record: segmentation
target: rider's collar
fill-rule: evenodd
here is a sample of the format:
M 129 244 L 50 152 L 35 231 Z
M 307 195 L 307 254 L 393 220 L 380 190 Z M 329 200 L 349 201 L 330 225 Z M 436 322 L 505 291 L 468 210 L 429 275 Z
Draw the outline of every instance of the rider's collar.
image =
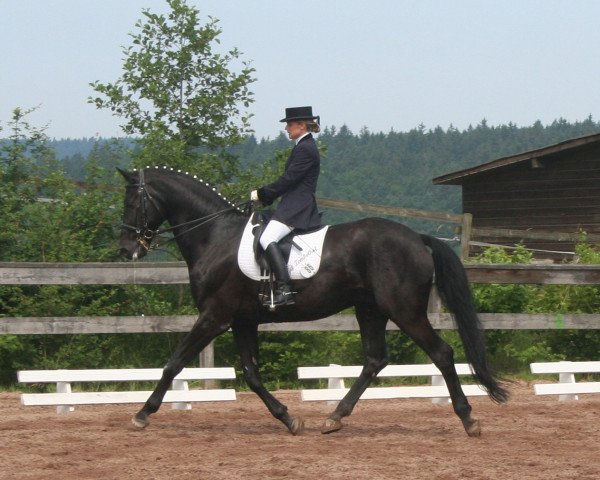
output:
M 298 137 L 295 141 L 295 144 L 298 145 L 298 144 L 302 139 L 310 134 L 310 132 L 308 132 L 304 133 L 302 136 Z

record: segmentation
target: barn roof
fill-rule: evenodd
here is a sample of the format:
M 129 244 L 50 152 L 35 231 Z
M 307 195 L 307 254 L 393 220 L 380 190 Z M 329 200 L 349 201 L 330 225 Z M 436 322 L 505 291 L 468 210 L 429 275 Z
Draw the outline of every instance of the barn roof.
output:
M 600 133 L 564 141 L 550 146 L 549 146 L 510 156 L 504 157 L 488 162 L 481 165 L 450 173 L 437 177 L 432 180 L 434 184 L 447 185 L 461 185 L 467 179 L 479 174 L 525 161 L 530 161 L 595 143 L 600 143 Z

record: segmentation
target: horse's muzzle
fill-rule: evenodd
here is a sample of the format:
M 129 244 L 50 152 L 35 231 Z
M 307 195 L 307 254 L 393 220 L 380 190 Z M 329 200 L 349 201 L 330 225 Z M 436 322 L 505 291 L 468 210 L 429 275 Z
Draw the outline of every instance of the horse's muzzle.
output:
M 122 247 L 120 250 L 120 255 L 130 260 L 136 260 L 143 257 L 147 254 L 147 250 L 143 248 L 136 244 L 131 248 Z

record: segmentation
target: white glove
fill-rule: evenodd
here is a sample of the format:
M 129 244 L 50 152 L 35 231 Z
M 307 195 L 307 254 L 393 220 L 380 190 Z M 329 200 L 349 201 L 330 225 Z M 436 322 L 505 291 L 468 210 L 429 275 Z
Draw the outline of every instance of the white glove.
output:
M 254 202 L 258 202 L 259 200 L 258 194 L 257 190 L 253 190 L 250 195 L 250 200 Z

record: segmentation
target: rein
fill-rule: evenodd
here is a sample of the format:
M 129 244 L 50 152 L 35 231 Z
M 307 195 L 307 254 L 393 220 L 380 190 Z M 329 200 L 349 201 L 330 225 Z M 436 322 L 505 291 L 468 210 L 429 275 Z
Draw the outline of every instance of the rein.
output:
M 148 227 L 147 204 L 148 200 L 163 217 L 161 209 L 147 189 L 145 179 L 144 170 L 139 170 L 139 182 L 135 184 L 129 184 L 125 187 L 137 187 L 140 200 L 141 226 L 136 226 L 123 223 L 120 228 L 136 231 L 138 244 L 147 251 L 158 248 L 160 244 L 151 245 L 153 239 L 157 236 L 174 230 L 182 227 L 191 226 L 191 227 L 165 241 L 163 245 L 175 240 L 183 235 L 232 211 L 239 210 L 244 211 L 250 206 L 252 202 L 248 201 L 240 203 L 214 213 L 176 225 L 161 229 L 153 230 Z

